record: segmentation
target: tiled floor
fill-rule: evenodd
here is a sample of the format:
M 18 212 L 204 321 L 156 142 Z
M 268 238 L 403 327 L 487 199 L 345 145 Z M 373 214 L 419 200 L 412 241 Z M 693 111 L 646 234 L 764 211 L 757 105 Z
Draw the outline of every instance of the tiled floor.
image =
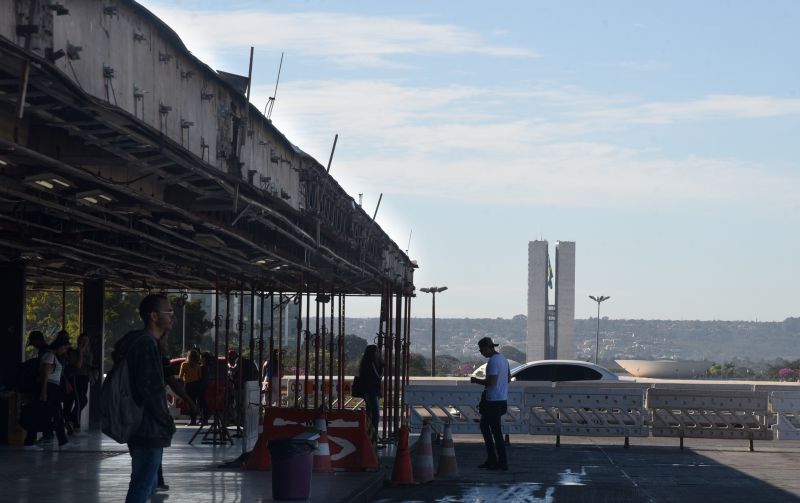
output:
M 130 458 L 125 447 L 97 433 L 78 439 L 79 447 L 69 450 L 48 449 L 38 452 L 25 451 L 18 447 L 0 446 L 0 502 L 38 503 L 67 502 L 83 503 L 124 501 L 130 474 Z M 178 428 L 171 447 L 164 450 L 164 475 L 170 491 L 157 494 L 153 501 L 204 503 L 273 501 L 271 472 L 244 471 L 239 469 L 219 468 L 220 463 L 234 459 L 241 454 L 240 444 L 229 446 L 202 445 L 199 438 L 190 446 L 187 442 L 196 429 L 184 426 Z M 381 483 L 383 476 L 380 472 L 358 473 L 342 473 L 329 475 L 313 474 L 311 488 L 311 500 L 323 502 L 350 502 L 369 497 Z

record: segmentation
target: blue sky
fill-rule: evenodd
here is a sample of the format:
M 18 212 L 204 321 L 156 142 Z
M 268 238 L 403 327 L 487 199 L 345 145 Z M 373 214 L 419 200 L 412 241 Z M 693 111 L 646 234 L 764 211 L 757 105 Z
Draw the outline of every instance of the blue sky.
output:
M 800 156 L 800 72 L 796 55 L 800 2 L 494 2 L 339 2 L 141 1 L 176 30 L 191 51 L 214 68 L 246 75 L 250 45 L 255 47 L 253 102 L 262 107 L 272 93 L 281 52 L 286 55 L 272 120 L 293 142 L 325 164 L 335 133 L 340 135 L 331 172 L 351 195 L 362 193 L 369 214 L 384 193 L 377 221 L 403 249 L 412 233 L 409 255 L 420 263 L 416 286 L 448 285 L 436 304 L 439 317 L 509 317 L 526 311 L 527 241 L 540 238 L 577 241 L 576 317 L 590 317 L 596 308 L 588 294 L 611 295 L 601 314 L 616 318 L 777 320 L 800 315 L 797 292 L 800 281 Z M 350 302 L 350 316 L 377 315 L 375 301 Z M 414 316 L 430 316 L 428 296 L 415 300 Z

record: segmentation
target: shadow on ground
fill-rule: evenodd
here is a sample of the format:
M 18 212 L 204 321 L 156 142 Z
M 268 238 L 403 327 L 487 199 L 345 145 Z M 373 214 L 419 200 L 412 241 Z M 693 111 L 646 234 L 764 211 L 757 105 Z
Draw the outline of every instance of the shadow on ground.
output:
M 777 452 L 765 451 L 747 452 L 746 447 L 730 442 L 720 445 L 710 444 L 682 450 L 672 445 L 639 445 L 626 449 L 621 446 L 589 443 L 581 445 L 563 445 L 559 448 L 543 443 L 514 444 L 509 450 L 510 468 L 508 472 L 487 471 L 476 468 L 483 460 L 483 445 L 475 442 L 458 444 L 456 448 L 459 463 L 459 478 L 439 479 L 427 484 L 407 487 L 385 487 L 372 500 L 379 503 L 428 501 L 435 502 L 638 502 L 675 502 L 800 501 L 800 485 L 797 481 L 796 468 L 800 455 L 800 449 L 783 449 Z

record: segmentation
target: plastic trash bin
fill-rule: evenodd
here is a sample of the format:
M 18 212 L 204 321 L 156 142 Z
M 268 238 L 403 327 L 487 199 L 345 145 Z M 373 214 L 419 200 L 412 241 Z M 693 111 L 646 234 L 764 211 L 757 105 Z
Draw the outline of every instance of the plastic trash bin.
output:
M 313 453 L 317 446 L 317 442 L 313 440 L 289 438 L 271 440 L 268 444 L 272 467 L 272 497 L 276 500 L 305 500 L 309 499 L 313 462 Z

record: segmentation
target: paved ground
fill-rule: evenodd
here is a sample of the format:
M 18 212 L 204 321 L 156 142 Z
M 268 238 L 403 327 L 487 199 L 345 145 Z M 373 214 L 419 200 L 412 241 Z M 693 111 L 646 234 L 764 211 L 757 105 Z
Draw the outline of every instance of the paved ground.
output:
M 509 472 L 490 472 L 475 468 L 483 459 L 482 440 L 476 435 L 456 435 L 456 448 L 461 476 L 410 487 L 382 487 L 382 478 L 390 476 L 394 453 L 392 448 L 383 451 L 384 472 L 313 475 L 311 501 L 338 502 L 374 501 L 379 503 L 428 501 L 447 502 L 706 502 L 781 502 L 800 501 L 800 442 L 755 442 L 756 452 L 748 452 L 747 441 L 686 440 L 686 450 L 680 451 L 677 439 L 632 439 L 631 449 L 624 449 L 618 439 L 564 437 L 561 448 L 555 448 L 553 437 L 512 436 Z M 11 447 L 0 447 L 0 502 L 40 503 L 63 502 L 123 502 L 129 476 L 130 460 L 125 448 L 96 434 L 81 440 L 78 450 L 30 452 Z M 165 476 L 171 490 L 157 497 L 154 502 L 271 502 L 271 472 L 251 472 L 217 467 L 221 462 L 239 456 L 240 446 L 222 447 L 186 443 L 195 429 L 180 426 L 173 446 L 165 451 Z
M 125 447 L 96 433 L 81 439 L 78 449 L 62 451 L 50 449 L 42 452 L 23 451 L 19 448 L 4 446 L 0 447 L 0 502 L 5 503 L 69 503 L 120 502 L 124 501 L 130 474 L 130 458 Z M 170 487 L 168 492 L 158 494 L 154 502 L 181 503 L 264 502 L 273 501 L 271 473 L 218 468 L 221 462 L 233 459 L 241 454 L 241 446 L 220 447 L 200 444 L 199 438 L 191 446 L 186 443 L 196 428 L 179 427 L 171 448 L 165 449 L 164 464 L 165 478 Z M 313 474 L 311 501 L 349 503 L 355 501 L 365 501 L 381 486 L 383 475 L 379 472 L 362 473 L 337 473 L 330 475 Z
M 800 501 L 800 442 L 755 442 L 756 452 L 749 452 L 747 441 L 686 440 L 686 449 L 680 451 L 677 439 L 632 439 L 630 449 L 624 449 L 620 440 L 597 438 L 591 439 L 564 437 L 561 448 L 556 448 L 552 437 L 513 436 L 510 451 L 510 471 L 492 472 L 475 468 L 484 458 L 482 441 L 475 435 L 457 435 L 456 451 L 459 462 L 460 477 L 409 487 L 384 488 L 373 497 L 373 501 L 381 503 L 430 501 L 445 502 L 699 502 L 781 502 Z

